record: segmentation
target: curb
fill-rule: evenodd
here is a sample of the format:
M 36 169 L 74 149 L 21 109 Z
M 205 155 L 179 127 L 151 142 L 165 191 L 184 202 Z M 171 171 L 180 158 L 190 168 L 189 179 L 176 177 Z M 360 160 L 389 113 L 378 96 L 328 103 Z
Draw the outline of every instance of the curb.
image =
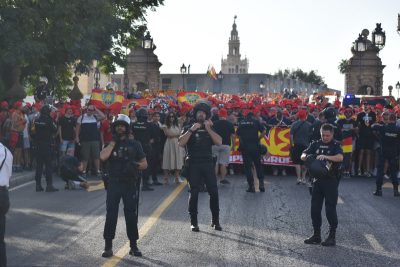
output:
M 34 180 L 35 172 L 36 171 L 23 171 L 25 172 L 12 174 L 12 175 L 9 182 L 9 189 L 13 188 L 20 185 L 28 182 Z

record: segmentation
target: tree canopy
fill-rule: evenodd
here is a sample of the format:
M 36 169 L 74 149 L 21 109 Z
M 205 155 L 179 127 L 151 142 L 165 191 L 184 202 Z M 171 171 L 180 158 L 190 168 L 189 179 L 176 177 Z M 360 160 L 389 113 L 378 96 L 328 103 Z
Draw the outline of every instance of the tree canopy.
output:
M 318 75 L 317 71 L 313 70 L 307 72 L 297 68 L 296 70 L 292 69 L 293 70 L 287 69 L 283 70 L 279 70 L 273 75 L 282 78 L 297 79 L 307 83 L 310 83 L 318 85 L 325 85 L 325 82 L 323 77 L 319 75 Z
M 80 73 L 87 73 L 90 69 L 93 60 L 97 60 L 105 73 L 115 72 L 117 66 L 125 67 L 126 48 L 132 48 L 138 44 L 146 29 L 145 15 L 148 10 L 153 10 L 158 6 L 162 4 L 164 0 L 76 0 L 72 1 L 58 0 L 1 0 L 0 5 L 0 55 L 0 92 L 13 99 L 23 97 L 24 91 L 20 83 L 34 82 L 42 75 L 48 77 L 50 87 L 62 90 L 63 85 L 70 85 L 71 70 Z

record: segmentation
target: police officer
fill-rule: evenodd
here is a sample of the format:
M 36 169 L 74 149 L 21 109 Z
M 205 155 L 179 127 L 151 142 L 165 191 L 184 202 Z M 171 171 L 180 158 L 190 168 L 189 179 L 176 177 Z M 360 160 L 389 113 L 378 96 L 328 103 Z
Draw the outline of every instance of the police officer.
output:
M 147 121 L 148 117 L 148 111 L 144 108 L 140 108 L 136 113 L 137 121 L 133 123 L 131 129 L 135 139 L 136 140 L 141 143 L 141 145 L 148 161 L 150 162 L 151 152 L 151 146 L 154 141 L 154 129 L 151 124 Z M 150 174 L 150 170 L 148 169 L 144 170 L 142 176 L 143 182 L 142 191 L 153 191 L 154 189 L 150 187 L 149 180 Z
M 259 189 L 261 192 L 265 192 L 264 182 L 264 178 L 261 161 L 260 138 L 265 137 L 265 129 L 259 121 L 254 118 L 252 112 L 248 112 L 243 120 L 238 123 L 237 136 L 238 134 L 240 145 L 239 150 L 242 154 L 244 166 L 248 184 L 249 188 L 245 191 L 253 193 L 255 192 L 253 175 L 252 172 L 252 168 L 253 164 L 254 164 L 259 182 Z
M 311 215 L 314 232 L 312 236 L 303 242 L 307 244 L 317 244 L 321 243 L 321 227 L 322 223 L 321 214 L 322 206 L 325 198 L 326 217 L 329 223 L 329 234 L 326 240 L 321 244 L 324 246 L 334 246 L 336 230 L 338 224 L 336 208 L 338 197 L 338 188 L 340 177 L 340 164 L 343 160 L 343 153 L 340 143 L 334 139 L 334 127 L 330 124 L 326 123 L 321 126 L 321 139 L 311 143 L 301 156 L 301 159 L 306 162 L 310 174 L 313 178 L 312 196 L 311 203 Z M 320 168 L 322 167 L 322 171 L 316 170 L 316 171 L 311 168 L 316 163 Z M 310 165 L 307 164 L 311 158 L 312 161 Z M 323 166 L 317 164 L 324 164 Z
M 40 77 L 39 81 L 39 85 L 35 90 L 34 96 L 35 100 L 35 102 L 40 102 L 46 99 L 47 96 L 50 95 L 50 91 L 48 87 L 48 79 L 45 77 Z
M 107 209 L 106 220 L 104 230 L 105 248 L 102 254 L 103 257 L 110 257 L 113 255 L 112 246 L 112 240 L 114 239 L 118 217 L 118 213 L 120 200 L 122 198 L 124 205 L 124 212 L 126 224 L 127 234 L 130 241 L 130 255 L 138 256 L 142 255 L 137 246 L 137 241 L 139 237 L 137 223 L 138 205 L 138 195 L 140 183 L 139 170 L 143 170 L 147 168 L 147 163 L 145 154 L 140 143 L 129 138 L 129 133 L 130 121 L 129 117 L 120 113 L 112 125 L 113 135 L 113 140 L 100 152 L 100 160 L 108 162 L 108 178 L 105 183 L 107 192 L 106 209 Z
M 373 124 L 372 129 L 378 133 L 379 141 L 380 143 L 379 160 L 377 168 L 376 185 L 376 190 L 373 194 L 376 196 L 382 196 L 382 189 L 384 170 L 384 165 L 387 160 L 388 163 L 390 176 L 393 186 L 394 192 L 394 196 L 396 197 L 400 196 L 398 189 L 398 181 L 397 174 L 399 167 L 399 155 L 400 151 L 399 147 L 400 143 L 400 128 L 396 126 L 396 115 L 392 113 L 389 116 L 389 121 L 387 125 Z
M 53 135 L 57 132 L 57 127 L 55 123 L 51 117 L 50 118 L 51 109 L 50 105 L 44 105 L 40 111 L 40 116 L 34 121 L 36 152 L 36 164 L 37 162 L 35 178 L 36 182 L 36 193 L 44 190 L 41 184 L 41 179 L 44 166 L 45 168 L 45 173 L 47 186 L 46 188 L 46 192 L 54 192 L 59 190 L 54 188 L 52 178 L 53 143 Z
M 217 180 L 214 169 L 214 164 L 212 154 L 212 145 L 222 145 L 222 139 L 212 128 L 212 123 L 210 119 L 210 107 L 207 103 L 201 102 L 196 104 L 193 111 L 195 118 L 195 122 L 183 128 L 183 133 L 179 138 L 179 145 L 184 147 L 187 146 L 187 153 L 189 166 L 188 169 L 188 178 L 190 191 L 189 198 L 189 212 L 191 220 L 191 230 L 195 232 L 199 231 L 197 216 L 198 210 L 198 194 L 204 183 L 210 196 L 210 207 L 212 215 L 212 221 L 211 226 L 216 230 L 222 230 L 219 220 L 219 201 L 217 184 Z

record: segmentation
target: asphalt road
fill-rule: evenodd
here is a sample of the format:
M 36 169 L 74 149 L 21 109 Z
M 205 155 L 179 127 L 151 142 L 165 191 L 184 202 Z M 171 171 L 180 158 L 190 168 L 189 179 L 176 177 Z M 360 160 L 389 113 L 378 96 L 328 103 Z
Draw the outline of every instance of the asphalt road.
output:
M 199 215 L 200 233 L 191 232 L 187 209 L 187 189 L 176 185 L 158 186 L 154 192 L 144 192 L 141 199 L 139 225 L 142 236 L 138 244 L 144 255 L 141 259 L 127 255 L 125 225 L 121 206 L 116 238 L 114 242 L 114 253 L 121 255 L 110 262 L 100 256 L 104 245 L 102 237 L 105 218 L 105 190 L 87 192 L 83 190 L 67 191 L 63 189 L 55 193 L 34 192 L 34 183 L 10 191 L 11 209 L 7 216 L 6 242 L 9 266 L 100 266 L 104 264 L 108 266 L 293 266 L 400 266 L 400 198 L 394 198 L 390 188 L 384 188 L 384 196 L 380 198 L 372 196 L 374 185 L 373 179 L 355 178 L 343 180 L 340 186 L 340 202 L 338 206 L 339 226 L 337 236 L 337 246 L 328 248 L 317 245 L 305 245 L 302 241 L 312 233 L 310 215 L 310 196 L 305 186 L 296 185 L 294 177 L 266 177 L 266 193 L 246 193 L 245 177 L 240 176 L 230 176 L 231 185 L 221 185 L 219 189 L 220 199 L 222 233 L 211 229 L 209 223 L 211 218 L 207 193 L 201 193 L 199 201 Z M 327 223 L 323 213 L 324 222 L 322 232 L 325 237 L 327 230 Z M 62 182 L 56 178 L 56 187 L 63 188 Z M 164 201 L 169 197 L 170 205 Z

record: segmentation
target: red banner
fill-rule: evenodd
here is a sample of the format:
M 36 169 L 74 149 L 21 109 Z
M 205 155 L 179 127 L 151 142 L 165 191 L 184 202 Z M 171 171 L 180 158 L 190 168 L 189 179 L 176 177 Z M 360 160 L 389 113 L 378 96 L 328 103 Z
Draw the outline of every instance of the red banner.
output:
M 263 157 L 262 162 L 263 164 L 272 165 L 278 165 L 293 166 L 289 154 L 290 146 L 290 128 L 273 128 L 268 132 L 270 133 L 262 138 L 260 143 L 266 145 L 268 149 L 268 153 Z M 234 145 L 233 143 L 233 151 L 231 151 L 230 159 L 230 163 L 237 164 L 243 164 L 242 154 L 238 150 L 239 144 L 239 140 L 237 137 Z

